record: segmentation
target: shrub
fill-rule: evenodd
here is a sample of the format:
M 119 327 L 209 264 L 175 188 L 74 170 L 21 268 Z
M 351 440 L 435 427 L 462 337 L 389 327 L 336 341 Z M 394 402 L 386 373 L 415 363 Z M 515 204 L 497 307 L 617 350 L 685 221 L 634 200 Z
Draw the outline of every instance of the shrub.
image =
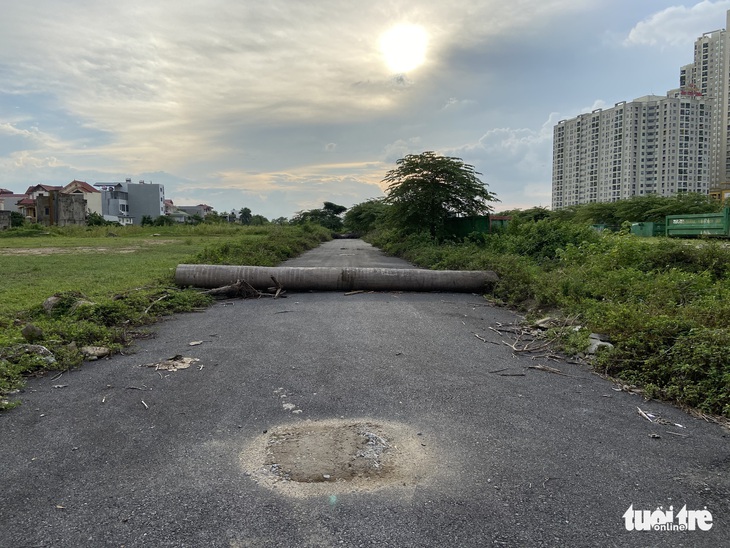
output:
M 520 221 L 510 226 L 504 234 L 471 236 L 461 243 L 438 243 L 426 234 L 405 236 L 392 229 L 382 229 L 373 235 L 373 242 L 387 251 L 431 268 L 492 269 L 501 277 L 486 297 L 523 309 L 557 309 L 578 319 L 585 329 L 558 334 L 559 345 L 567 352 L 580 352 L 590 331 L 607 334 L 615 348 L 598 353 L 593 363 L 596 369 L 632 384 L 644 387 L 649 396 L 674 400 L 710 412 L 730 416 L 730 358 L 726 350 L 730 329 L 730 249 L 717 242 L 687 242 L 664 239 L 642 239 L 629 235 L 600 234 L 587 227 L 549 218 L 542 218 L 536 221 Z

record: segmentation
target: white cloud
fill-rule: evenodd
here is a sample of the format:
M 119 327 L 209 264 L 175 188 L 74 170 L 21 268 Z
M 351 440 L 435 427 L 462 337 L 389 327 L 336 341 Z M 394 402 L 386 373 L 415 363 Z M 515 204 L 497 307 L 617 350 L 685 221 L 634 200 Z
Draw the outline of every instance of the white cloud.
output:
M 609 108 L 613 105 L 608 105 L 605 100 L 600 99 L 596 99 L 591 107 L 584 107 L 580 109 L 580 113 L 589 113 L 599 109 L 603 109 L 609 107 Z
M 496 193 L 501 202 L 496 209 L 526 208 L 537 204 L 550 205 L 551 189 L 550 168 L 552 160 L 552 136 L 553 128 L 559 117 L 557 113 L 551 113 L 547 120 L 538 128 L 511 128 L 507 127 L 490 129 L 475 142 L 441 152 L 445 154 L 461 158 L 466 162 L 475 166 L 482 175 L 482 180 L 488 184 L 491 191 Z
M 561 33 L 559 25 L 573 25 L 569 15 L 589 8 L 584 0 L 422 0 L 375 0 L 365 3 L 318 0 L 307 2 L 238 0 L 143 0 L 33 0 L 5 3 L 0 21 L 0 118 L 7 124 L 0 129 L 0 184 L 32 179 L 55 183 L 97 176 L 112 179 L 159 171 L 178 176 L 166 189 L 172 197 L 177 195 L 206 202 L 206 187 L 218 208 L 229 206 L 237 192 L 273 213 L 276 207 L 289 212 L 333 193 L 344 201 L 379 191 L 379 180 L 405 154 L 456 146 L 483 136 L 472 152 L 488 165 L 504 166 L 493 180 L 509 180 L 509 172 L 521 173 L 539 163 L 540 129 L 509 129 L 530 126 L 530 120 L 487 120 L 486 108 L 494 108 L 493 92 L 484 82 L 524 89 L 534 84 L 516 80 L 522 61 L 519 55 L 542 47 L 531 39 L 540 33 Z M 424 65 L 405 75 L 391 75 L 379 51 L 380 34 L 399 23 L 420 24 L 430 35 Z M 504 114 L 524 117 L 527 107 L 503 106 Z M 514 56 L 506 59 L 489 56 L 498 44 Z M 294 202 L 280 192 L 295 192 Z M 491 124 L 502 129 L 483 132 Z M 477 135 L 472 128 L 483 120 Z M 500 74 L 509 64 L 513 71 Z
M 699 36 L 706 32 L 722 28 L 725 22 L 725 15 L 730 6 L 730 1 L 726 0 L 716 1 L 704 0 L 690 7 L 680 5 L 667 8 L 654 14 L 635 25 L 624 40 L 624 46 L 656 46 L 660 47 L 675 46 L 690 47 Z M 691 49 L 687 53 L 691 55 Z
M 474 106 L 478 105 L 477 101 L 469 99 L 458 99 L 455 97 L 450 97 L 446 102 L 441 109 L 443 111 L 452 111 Z
M 394 164 L 397 160 L 402 158 L 409 154 L 417 154 L 423 152 L 422 148 L 422 142 L 420 137 L 412 137 L 408 139 L 400 139 L 392 143 L 389 143 L 384 149 L 382 158 L 385 163 L 390 164 Z

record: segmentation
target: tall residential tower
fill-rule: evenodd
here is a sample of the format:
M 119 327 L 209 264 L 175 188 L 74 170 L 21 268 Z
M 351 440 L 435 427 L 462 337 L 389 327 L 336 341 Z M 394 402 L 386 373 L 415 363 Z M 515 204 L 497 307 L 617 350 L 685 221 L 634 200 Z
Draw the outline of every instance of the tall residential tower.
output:
M 630 102 L 622 102 L 609 109 L 599 109 L 572 119 L 559 122 L 554 128 L 552 190 L 552 208 L 556 209 L 589 202 L 607 202 L 647 194 L 671 195 L 680 192 L 708 192 L 710 147 L 708 142 L 711 113 L 710 102 L 701 96 L 683 95 L 680 90 L 674 90 L 665 96 L 645 96 Z
M 617 103 L 614 108 L 601 110 L 559 122 L 554 128 L 552 190 L 552 209 L 591 202 L 614 201 L 644 194 L 670 195 L 682 192 L 708 193 L 711 189 L 730 185 L 730 34 L 723 29 L 705 33 L 695 41 L 693 62 L 680 68 L 680 89 L 669 92 L 666 97 L 648 96 L 629 102 Z M 730 10 L 725 21 L 730 28 Z

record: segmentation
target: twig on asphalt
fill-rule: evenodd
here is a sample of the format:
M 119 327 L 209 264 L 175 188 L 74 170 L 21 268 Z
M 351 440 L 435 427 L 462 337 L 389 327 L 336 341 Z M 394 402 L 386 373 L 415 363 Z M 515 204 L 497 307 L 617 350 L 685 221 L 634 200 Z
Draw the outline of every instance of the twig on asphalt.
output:
M 648 421 L 653 423 L 654 421 L 643 411 L 638 407 L 637 408 L 638 414 L 639 414 Z
M 543 365 L 534 365 L 528 366 L 528 369 L 533 369 L 541 371 L 547 372 L 564 376 L 571 376 L 562 372 L 561 370 L 547 366 Z

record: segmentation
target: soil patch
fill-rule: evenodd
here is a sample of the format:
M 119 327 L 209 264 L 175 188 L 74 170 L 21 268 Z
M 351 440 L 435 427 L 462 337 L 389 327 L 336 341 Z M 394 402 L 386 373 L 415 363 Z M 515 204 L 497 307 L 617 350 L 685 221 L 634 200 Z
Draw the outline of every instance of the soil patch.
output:
M 278 426 L 258 437 L 242 454 L 241 461 L 248 473 L 258 482 L 292 496 L 306 496 L 378 489 L 390 486 L 411 487 L 424 482 L 433 470 L 431 450 L 424 441 L 421 434 L 402 424 L 390 422 L 361 419 L 347 420 L 308 421 Z
M 0 255 L 9 255 L 14 256 L 18 255 L 37 256 L 82 253 L 117 253 L 121 254 L 128 253 L 133 253 L 141 250 L 147 246 L 175 243 L 175 240 L 145 240 L 143 244 L 121 247 L 95 247 L 87 246 L 65 247 L 48 247 L 26 248 L 4 248 L 0 249 Z

